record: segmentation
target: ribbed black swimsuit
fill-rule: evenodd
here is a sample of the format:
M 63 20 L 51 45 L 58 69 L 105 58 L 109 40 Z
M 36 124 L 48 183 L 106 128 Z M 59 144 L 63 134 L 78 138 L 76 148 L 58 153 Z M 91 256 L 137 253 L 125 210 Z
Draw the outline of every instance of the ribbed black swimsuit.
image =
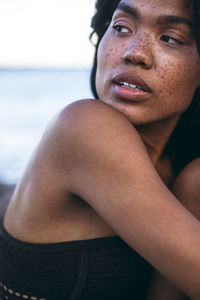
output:
M 126 244 L 121 238 L 116 236 L 86 240 L 65 242 L 48 244 L 35 244 L 22 242 L 14 238 L 3 228 L 0 235 L 0 300 L 19 300 L 23 299 L 36 300 L 130 300 L 145 300 L 151 275 L 152 267 L 139 255 Z

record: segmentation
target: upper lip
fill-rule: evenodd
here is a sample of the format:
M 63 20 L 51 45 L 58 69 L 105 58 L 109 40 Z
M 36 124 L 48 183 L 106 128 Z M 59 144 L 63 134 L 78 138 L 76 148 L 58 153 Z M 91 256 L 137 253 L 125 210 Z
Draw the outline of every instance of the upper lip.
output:
M 123 72 L 113 77 L 112 82 L 116 84 L 118 84 L 124 82 L 135 85 L 140 88 L 148 92 L 152 92 L 151 88 L 148 85 L 143 79 L 136 74 L 134 73 L 127 72 Z

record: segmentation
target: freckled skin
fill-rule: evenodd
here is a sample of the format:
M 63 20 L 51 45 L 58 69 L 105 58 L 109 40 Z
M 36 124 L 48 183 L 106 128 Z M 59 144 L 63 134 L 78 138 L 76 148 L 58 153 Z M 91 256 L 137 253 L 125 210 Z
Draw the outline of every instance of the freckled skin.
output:
M 137 126 L 146 126 L 158 122 L 160 128 L 162 121 L 168 120 L 169 124 L 179 119 L 180 115 L 186 110 L 191 102 L 196 89 L 200 83 L 200 59 L 195 40 L 186 25 L 168 25 L 160 26 L 156 24 L 156 18 L 160 15 L 165 14 L 180 15 L 192 19 L 190 9 L 183 8 L 186 2 L 181 0 L 170 0 L 163 5 L 163 0 L 121 0 L 131 6 L 138 8 L 143 17 L 140 21 L 136 21 L 129 15 L 115 12 L 111 23 L 100 44 L 98 52 L 98 63 L 96 81 L 98 95 L 101 100 L 108 103 L 127 116 L 132 123 Z M 138 75 L 149 85 L 153 92 L 151 97 L 143 101 L 130 103 L 115 97 L 112 92 L 112 78 L 123 71 L 128 72 L 132 72 Z M 172 45 L 162 40 L 162 35 L 167 35 L 171 36 L 171 33 L 185 38 L 184 39 L 185 45 Z M 130 32 L 126 35 L 121 35 L 112 28 L 113 25 L 118 24 L 121 20 L 125 21 Z

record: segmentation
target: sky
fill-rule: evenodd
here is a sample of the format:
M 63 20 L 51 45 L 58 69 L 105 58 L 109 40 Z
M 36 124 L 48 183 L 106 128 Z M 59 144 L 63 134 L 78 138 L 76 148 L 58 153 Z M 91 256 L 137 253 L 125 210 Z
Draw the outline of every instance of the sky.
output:
M 90 23 L 94 10 L 94 0 L 0 0 L 0 67 L 87 67 L 91 66 L 94 49 L 88 38 L 91 30 Z

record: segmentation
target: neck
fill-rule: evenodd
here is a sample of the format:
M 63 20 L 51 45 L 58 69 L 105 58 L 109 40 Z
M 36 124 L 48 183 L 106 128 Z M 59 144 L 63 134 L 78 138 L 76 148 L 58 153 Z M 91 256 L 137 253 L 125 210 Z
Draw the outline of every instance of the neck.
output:
M 144 143 L 152 161 L 155 167 L 159 164 L 163 157 L 163 152 L 166 145 L 171 135 L 177 124 L 180 117 L 176 117 L 176 118 L 166 120 L 146 125 L 138 126 L 137 129 Z

